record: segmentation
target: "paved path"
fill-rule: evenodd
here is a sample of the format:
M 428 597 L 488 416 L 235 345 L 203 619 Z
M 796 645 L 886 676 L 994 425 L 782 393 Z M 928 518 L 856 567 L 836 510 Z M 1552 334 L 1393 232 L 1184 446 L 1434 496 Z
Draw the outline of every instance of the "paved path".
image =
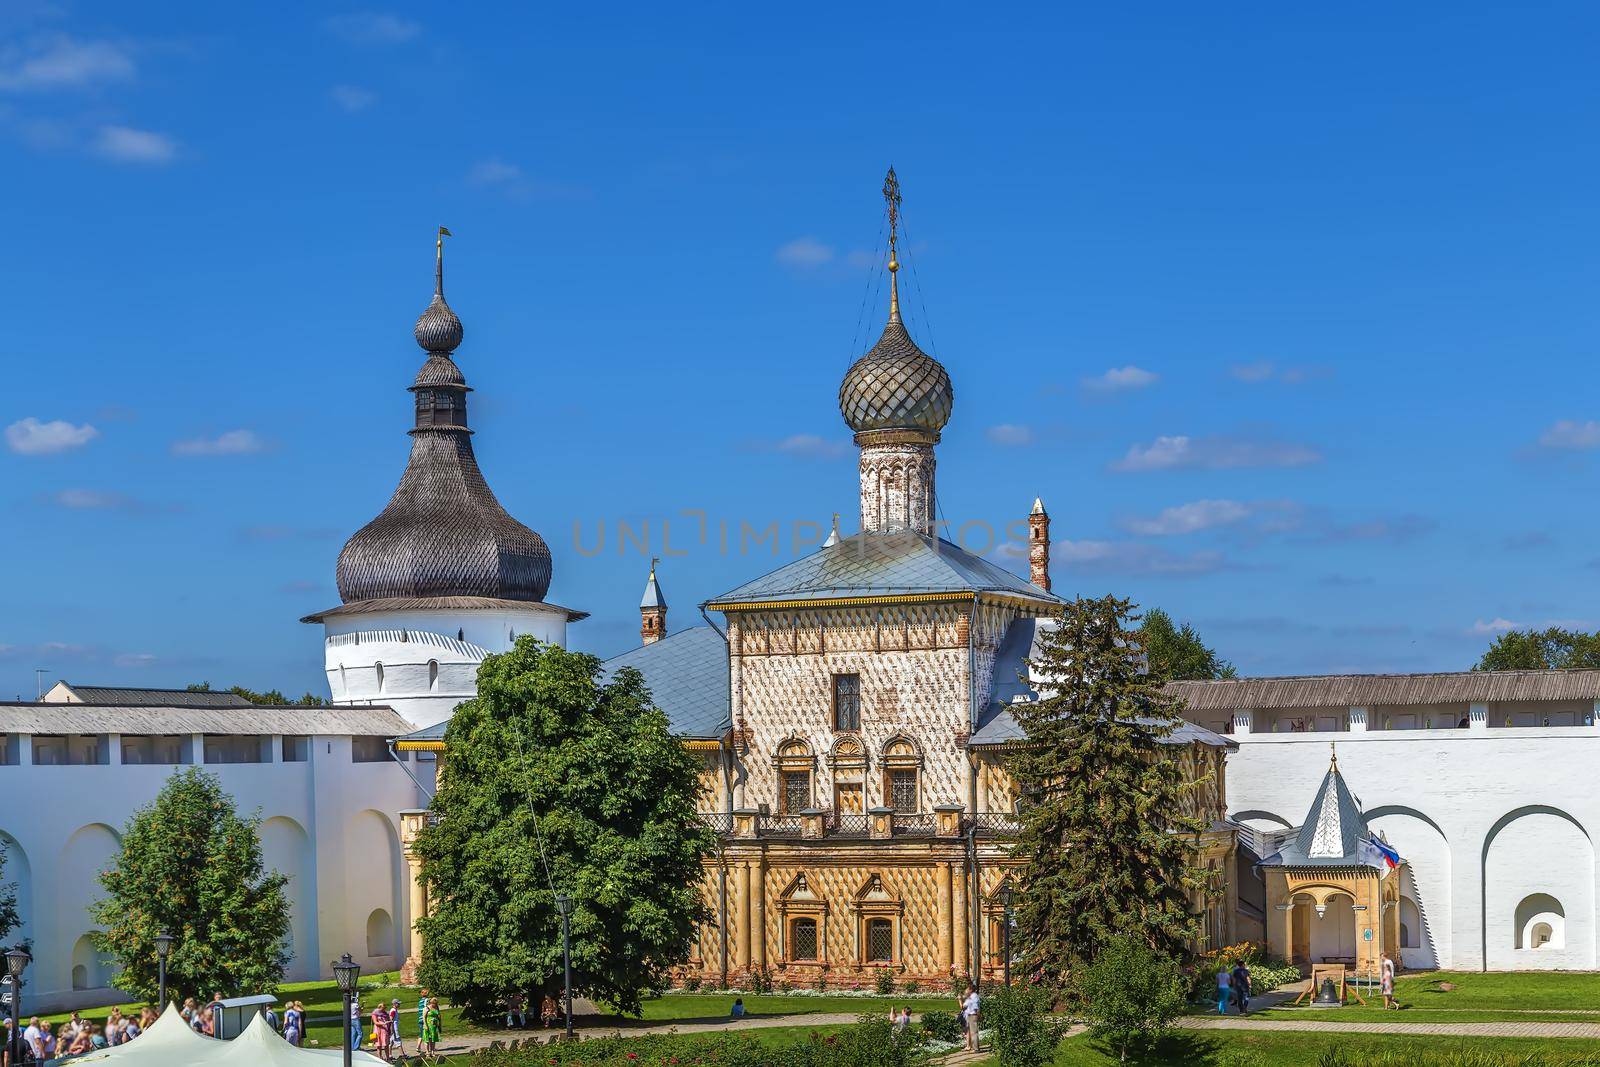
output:
M 1249 1030 L 1333 1033 L 1400 1034 L 1475 1037 L 1555 1037 L 1600 1039 L 1600 1023 L 1574 1022 L 1508 1021 L 1438 1023 L 1344 1022 L 1340 1021 L 1273 1019 L 1242 1017 L 1185 1017 L 1177 1024 L 1185 1028 L 1203 1030 Z

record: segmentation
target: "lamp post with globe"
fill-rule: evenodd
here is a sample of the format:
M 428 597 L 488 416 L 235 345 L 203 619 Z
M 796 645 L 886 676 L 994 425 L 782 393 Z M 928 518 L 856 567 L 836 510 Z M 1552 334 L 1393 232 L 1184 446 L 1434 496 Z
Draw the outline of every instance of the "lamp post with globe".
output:
M 164 929 L 153 938 L 158 960 L 158 1010 L 163 1013 L 166 1008 L 166 964 L 175 938 Z
M 27 949 L 19 945 L 5 954 L 6 962 L 6 974 L 10 984 L 11 1015 L 12 1023 L 9 1054 L 10 1062 L 16 1064 L 21 1062 L 20 1038 L 21 1034 L 20 1017 L 20 1000 L 23 983 L 22 974 L 31 961 L 31 956 Z
M 354 962 L 349 953 L 344 953 L 340 959 L 333 962 L 332 967 L 337 985 L 341 993 L 343 1002 L 343 1062 L 346 1067 L 352 1067 L 352 1046 L 351 1021 L 352 1000 L 360 974 L 360 965 Z

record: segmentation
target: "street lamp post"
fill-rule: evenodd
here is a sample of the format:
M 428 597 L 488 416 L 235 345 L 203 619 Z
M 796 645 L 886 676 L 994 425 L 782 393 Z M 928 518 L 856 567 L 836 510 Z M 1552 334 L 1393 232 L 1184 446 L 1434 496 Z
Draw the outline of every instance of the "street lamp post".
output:
M 20 1037 L 21 1033 L 20 1018 L 20 1000 L 23 983 L 22 976 L 25 969 L 31 961 L 31 956 L 25 947 L 19 946 L 6 953 L 6 973 L 10 980 L 11 1010 L 12 1023 L 9 1054 L 11 1064 L 19 1064 L 21 1060 Z
M 165 993 L 166 985 L 166 964 L 174 938 L 164 929 L 153 939 L 158 959 L 158 982 L 159 992 L 158 999 L 159 1011 L 164 1013 L 167 1006 Z
M 571 1040 L 574 1035 L 572 1012 L 572 978 L 570 948 L 570 914 L 573 900 L 566 894 L 562 893 L 556 896 L 556 904 L 562 918 L 563 956 L 564 968 L 564 1004 L 565 1020 L 564 1039 Z
M 1011 987 L 1011 930 L 1013 919 L 1014 890 L 1008 881 L 1002 888 L 1001 893 L 1003 912 L 1002 948 L 1003 956 L 1003 978 L 1005 986 Z
M 343 1005 L 343 1062 L 346 1067 L 352 1067 L 352 1041 L 351 1020 L 352 1000 L 357 984 L 361 967 L 353 961 L 349 953 L 344 953 L 340 959 L 333 962 L 332 967 L 337 985 L 342 995 Z

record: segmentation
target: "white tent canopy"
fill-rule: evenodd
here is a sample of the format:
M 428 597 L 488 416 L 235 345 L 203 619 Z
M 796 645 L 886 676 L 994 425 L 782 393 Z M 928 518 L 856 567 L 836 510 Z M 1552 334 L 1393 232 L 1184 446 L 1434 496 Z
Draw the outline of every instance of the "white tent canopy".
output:
M 175 1005 L 169 1005 L 159 1019 L 138 1038 L 128 1043 L 74 1057 L 73 1063 L 104 1063 L 113 1067 L 304 1067 L 330 1064 L 342 1059 L 343 1049 L 303 1049 L 291 1045 L 269 1027 L 263 1015 L 258 1015 L 240 1036 L 230 1042 L 208 1038 L 193 1032 Z M 360 1050 L 352 1053 L 352 1064 L 388 1067 L 384 1061 Z

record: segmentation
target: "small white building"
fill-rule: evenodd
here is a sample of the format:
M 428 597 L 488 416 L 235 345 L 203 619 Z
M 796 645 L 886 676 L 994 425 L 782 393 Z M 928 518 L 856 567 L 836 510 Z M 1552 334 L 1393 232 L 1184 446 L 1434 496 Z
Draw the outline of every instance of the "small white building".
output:
M 370 971 L 397 969 L 404 959 L 409 883 L 399 835 L 399 812 L 425 806 L 424 789 L 432 783 L 432 765 L 397 762 L 387 741 L 410 728 L 391 708 L 271 707 L 251 705 L 225 694 L 178 694 L 122 689 L 123 704 L 70 703 L 57 686 L 49 703 L 0 703 L 0 776 L 8 801 L 0 811 L 0 844 L 6 851 L 4 880 L 16 884 L 22 925 L 7 941 L 29 941 L 34 960 L 26 975 L 25 1009 L 42 1011 L 115 1002 L 114 967 L 93 948 L 89 906 L 105 895 L 96 875 L 114 861 L 129 816 L 152 801 L 175 770 L 196 764 L 217 775 L 243 814 L 259 813 L 264 866 L 287 876 L 291 915 L 289 981 L 320 977 L 330 961 L 347 951 Z
M 345 543 L 336 566 L 342 605 L 302 619 L 324 627 L 326 671 L 333 703 L 390 705 L 417 728 L 445 721 L 458 703 L 474 696 L 477 669 L 487 654 L 507 651 L 522 634 L 564 647 L 567 624 L 587 615 L 543 601 L 552 579 L 552 556 L 543 538 L 504 511 L 479 469 L 468 428 L 466 379 L 452 357 L 464 334 L 462 323 L 443 298 L 442 234 L 436 247 L 436 291 L 413 331 L 426 359 L 409 389 L 415 396 L 410 460 L 387 507 Z
M 1228 734 L 1239 745 L 1227 760 L 1227 801 L 1230 817 L 1259 833 L 1245 835 L 1259 858 L 1301 820 L 1328 767 L 1330 741 L 1336 744 L 1339 767 L 1369 825 L 1402 856 L 1400 913 L 1402 962 L 1406 967 L 1485 970 L 1597 968 L 1600 900 L 1593 833 L 1600 832 L 1600 792 L 1593 787 L 1600 760 L 1600 670 L 1543 671 L 1267 678 L 1173 684 L 1194 722 Z M 1259 889 L 1243 884 L 1240 899 L 1260 899 Z M 1241 883 L 1253 879 L 1249 864 L 1239 865 Z

